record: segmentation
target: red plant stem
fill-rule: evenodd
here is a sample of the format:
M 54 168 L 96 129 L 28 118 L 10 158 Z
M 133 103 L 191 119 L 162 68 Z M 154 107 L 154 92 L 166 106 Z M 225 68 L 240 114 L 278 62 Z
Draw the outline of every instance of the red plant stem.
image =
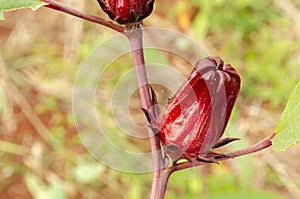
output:
M 149 90 L 147 75 L 144 58 L 143 48 L 142 29 L 139 24 L 133 27 L 131 26 L 126 27 L 126 31 L 124 33 L 129 39 L 132 51 L 132 56 L 133 56 L 139 91 L 143 108 L 147 110 L 151 109 L 152 103 Z M 153 169 L 154 169 L 150 199 L 158 199 L 157 193 L 160 189 L 160 185 L 159 185 L 161 173 L 163 167 L 163 163 L 159 139 L 155 136 L 150 128 L 148 128 L 148 133 L 150 141 L 151 148 L 153 161 Z
M 264 149 L 272 145 L 271 139 L 275 136 L 275 132 L 260 142 L 244 149 L 239 150 L 235 151 L 225 154 L 225 157 L 218 159 L 219 160 L 224 160 L 237 157 L 240 156 L 256 152 Z M 186 162 L 179 164 L 175 165 L 174 171 L 176 171 L 188 168 L 202 165 L 207 163 L 199 161 L 195 162 Z
M 239 150 L 225 154 L 230 158 L 232 158 L 248 154 L 256 152 L 264 149 L 272 145 L 271 139 L 275 136 L 275 133 L 272 134 L 260 142 L 256 144 L 251 146 L 244 149 Z
M 162 172 L 160 176 L 158 184 L 157 183 L 158 188 L 154 198 L 157 199 L 164 199 L 167 188 L 168 181 L 172 172 L 174 171 L 174 167 L 169 167 L 171 168 L 165 168 Z
M 142 105 L 142 107 L 148 110 L 151 106 L 152 105 L 149 88 L 148 85 L 148 80 L 146 72 L 144 57 L 142 39 L 142 29 L 140 28 L 134 28 L 128 27 L 126 30 L 125 34 L 128 38 L 130 42 L 131 46 L 132 53 L 134 61 L 135 68 L 139 89 Z
M 48 8 L 49 8 L 65 13 L 75 16 L 88 21 L 102 25 L 112 29 L 116 31 L 121 33 L 124 31 L 124 27 L 118 25 L 104 19 L 100 18 L 96 16 L 90 15 L 68 7 L 62 4 L 52 0 L 44 0 L 42 1 L 48 4 L 44 6 Z
M 158 184 L 157 184 L 159 188 L 157 189 L 155 199 L 163 199 L 167 188 L 167 184 L 170 177 L 173 172 L 180 170 L 189 168 L 203 165 L 209 163 L 199 161 L 196 161 L 192 162 L 186 162 L 174 165 L 175 166 L 164 168 L 160 176 Z M 244 155 L 256 152 L 264 149 L 271 146 L 272 144 L 271 139 L 275 136 L 274 132 L 273 134 L 269 136 L 260 142 L 244 149 L 239 150 L 225 154 L 226 156 L 222 158 L 218 159 L 219 161 L 224 160 Z

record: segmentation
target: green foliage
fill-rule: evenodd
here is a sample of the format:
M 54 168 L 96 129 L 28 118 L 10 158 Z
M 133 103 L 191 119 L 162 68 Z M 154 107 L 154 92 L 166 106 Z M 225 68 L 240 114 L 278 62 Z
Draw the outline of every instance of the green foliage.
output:
M 41 1 L 42 0 L 0 0 L 0 20 L 4 20 L 3 11 L 7 11 L 19 9 L 24 8 L 31 8 L 32 10 L 36 10 L 42 6 L 46 5 L 46 3 Z
M 297 61 L 292 58 L 300 49 L 300 45 L 299 40 L 292 40 L 290 35 L 292 24 L 291 20 L 283 16 L 278 10 L 271 6 L 272 1 L 268 0 L 264 1 L 249 0 L 245 1 L 234 1 L 213 0 L 209 1 L 194 1 L 194 6 L 200 9 L 192 23 L 193 29 L 195 32 L 195 37 L 201 40 L 206 39 L 221 57 L 228 57 L 228 59 L 224 58 L 225 62 L 229 62 L 238 69 L 242 77 L 242 87 L 241 92 L 244 97 L 249 100 L 258 99 L 264 102 L 268 102 L 274 107 L 281 105 L 283 101 L 286 101 L 292 87 L 295 83 L 299 74 L 293 72 L 297 67 Z
M 252 184 L 246 188 L 241 189 L 240 184 L 241 186 L 240 181 L 237 181 L 237 177 L 235 175 L 227 173 L 216 173 L 216 174 L 209 176 L 208 185 L 209 191 L 210 189 L 208 196 L 204 197 L 204 199 L 228 199 L 237 198 L 235 199 L 243 198 L 248 199 L 255 198 L 264 199 L 262 198 L 275 199 L 284 199 L 276 194 L 272 194 L 267 192 L 261 191 L 253 187 L 253 184 Z M 244 171 L 242 172 L 246 172 L 248 171 Z M 251 180 L 250 178 L 249 181 Z
M 289 99 L 280 119 L 278 124 L 275 129 L 276 136 L 272 139 L 272 145 L 274 150 L 277 151 L 283 151 L 300 140 L 300 81 L 299 81 L 289 98 Z
M 170 178 L 168 186 L 168 190 L 166 194 L 166 199 L 189 198 L 193 198 L 196 196 L 200 196 L 203 190 L 203 179 L 201 178 L 200 171 L 198 168 L 192 168 L 194 169 L 185 170 L 174 173 Z
M 76 164 L 78 165 L 74 168 L 74 174 L 73 174 L 77 182 L 81 183 L 82 184 L 87 184 L 99 179 L 100 175 L 104 172 L 105 167 L 102 165 L 98 163 L 87 163 L 83 162 L 83 163 Z

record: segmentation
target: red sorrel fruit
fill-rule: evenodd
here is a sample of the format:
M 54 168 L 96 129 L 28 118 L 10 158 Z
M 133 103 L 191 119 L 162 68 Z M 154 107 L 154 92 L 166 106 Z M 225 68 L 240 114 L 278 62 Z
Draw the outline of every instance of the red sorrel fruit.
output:
M 154 0 L 97 0 L 103 10 L 108 14 L 111 19 L 116 21 L 121 24 L 129 24 L 138 22 L 150 15 L 153 9 Z
M 173 161 L 183 158 L 190 160 L 196 158 L 201 161 L 216 162 L 216 159 L 222 157 L 222 154 L 218 154 L 211 151 L 211 149 L 222 146 L 232 141 L 237 140 L 236 138 L 230 138 L 220 139 L 223 134 L 231 114 L 231 112 L 240 89 L 240 78 L 235 69 L 228 64 L 224 64 L 222 60 L 218 57 L 208 57 L 197 62 L 190 75 L 157 117 L 155 117 L 154 110 L 150 111 L 144 110 L 151 127 L 162 143 L 165 153 L 171 157 Z

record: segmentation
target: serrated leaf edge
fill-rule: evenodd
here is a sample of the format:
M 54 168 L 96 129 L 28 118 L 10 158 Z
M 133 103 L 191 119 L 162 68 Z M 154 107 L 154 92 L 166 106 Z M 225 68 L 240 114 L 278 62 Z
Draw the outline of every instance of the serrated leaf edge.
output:
M 296 91 L 298 88 L 298 86 L 300 91 L 300 81 L 299 81 L 294 88 L 287 102 L 287 106 L 284 109 L 279 120 L 278 124 L 281 123 L 283 123 L 289 119 L 293 113 L 296 108 L 300 106 L 300 103 L 298 103 L 296 107 L 294 109 L 289 115 L 288 117 L 281 121 L 282 116 L 286 114 L 285 113 L 287 108 L 288 105 L 289 107 L 289 103 L 290 99 L 291 99 L 295 96 L 293 95 L 296 95 Z M 278 127 L 278 125 L 277 125 L 274 130 L 274 131 L 276 135 L 283 131 L 284 130 L 290 128 L 288 127 L 284 129 L 279 130 L 281 131 L 277 131 Z M 297 122 L 300 118 L 299 118 L 294 122 Z

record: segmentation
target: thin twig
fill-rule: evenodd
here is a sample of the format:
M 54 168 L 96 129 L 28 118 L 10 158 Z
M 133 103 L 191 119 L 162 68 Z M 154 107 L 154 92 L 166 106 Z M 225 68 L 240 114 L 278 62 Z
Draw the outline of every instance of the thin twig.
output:
M 233 158 L 244 155 L 256 152 L 264 149 L 272 145 L 271 139 L 275 136 L 274 132 L 273 134 L 269 136 L 260 142 L 244 149 L 239 150 L 235 151 L 225 154 L 225 156 L 217 160 L 224 160 Z M 174 171 L 176 171 L 188 168 L 202 165 L 207 164 L 206 162 L 196 161 L 192 162 L 186 162 L 178 164 L 173 167 L 175 167 Z
M 96 16 L 90 15 L 68 7 L 62 4 L 52 0 L 42 0 L 48 5 L 44 6 L 58 11 L 72 15 L 88 21 L 102 25 L 112 29 L 116 31 L 121 33 L 124 31 L 124 27 L 121 26 Z

